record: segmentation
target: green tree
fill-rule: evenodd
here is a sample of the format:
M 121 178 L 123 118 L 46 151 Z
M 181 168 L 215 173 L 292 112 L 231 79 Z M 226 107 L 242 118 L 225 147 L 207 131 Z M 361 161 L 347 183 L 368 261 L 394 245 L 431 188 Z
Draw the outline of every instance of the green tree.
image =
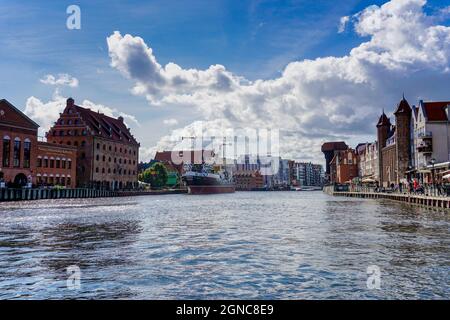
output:
M 151 188 L 160 188 L 166 185 L 166 184 L 168 177 L 168 173 L 166 167 L 161 163 L 154 163 L 150 168 L 146 169 L 143 173 L 139 175 L 139 180 L 143 182 L 148 183 L 153 187 Z

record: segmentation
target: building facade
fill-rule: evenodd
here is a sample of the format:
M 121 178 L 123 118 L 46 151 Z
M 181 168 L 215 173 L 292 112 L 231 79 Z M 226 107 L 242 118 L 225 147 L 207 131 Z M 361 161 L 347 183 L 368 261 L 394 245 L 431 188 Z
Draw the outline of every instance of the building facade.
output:
M 322 186 L 324 182 L 324 174 L 322 165 L 305 162 L 294 162 L 294 176 L 295 186 Z
M 129 128 L 125 125 L 122 116 L 116 119 L 94 111 L 76 105 L 73 99 L 69 98 L 63 112 L 47 134 L 47 142 L 55 144 L 77 147 L 76 172 L 76 186 L 81 187 L 99 188 L 112 190 L 138 188 L 138 174 L 139 144 L 131 133 Z
M 36 178 L 35 171 L 36 165 L 37 143 L 38 124 L 37 124 L 5 99 L 0 100 L 0 101 L 0 136 L 2 140 L 0 146 L 0 181 L 6 185 L 4 186 L 19 187 L 36 183 Z
M 38 142 L 36 168 L 36 186 L 60 186 L 70 188 L 76 188 L 76 170 L 77 148 L 73 146 L 61 145 L 52 143 Z
M 233 176 L 236 188 L 236 190 L 241 191 L 250 191 L 261 190 L 265 188 L 264 179 L 260 172 L 257 170 L 243 170 L 234 172 Z
M 352 149 L 348 149 L 346 150 L 337 152 L 331 162 L 331 166 L 333 169 L 331 171 L 332 183 L 336 183 L 343 184 L 352 182 L 353 179 L 358 177 L 358 159 L 356 151 Z
M 325 158 L 325 182 L 329 182 L 333 180 L 331 176 L 333 168 L 332 169 L 331 162 L 332 160 L 339 151 L 343 151 L 348 149 L 349 148 L 347 144 L 343 141 L 339 141 L 335 142 L 327 142 L 322 145 L 321 150 L 324 154 Z

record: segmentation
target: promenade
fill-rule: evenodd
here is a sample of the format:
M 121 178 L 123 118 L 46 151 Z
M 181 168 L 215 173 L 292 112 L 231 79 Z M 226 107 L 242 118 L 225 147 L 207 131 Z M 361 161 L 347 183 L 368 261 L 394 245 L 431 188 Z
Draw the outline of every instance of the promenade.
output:
M 325 186 L 323 190 L 326 193 L 333 196 L 338 196 L 373 199 L 385 199 L 402 202 L 427 208 L 446 209 L 446 210 L 450 209 L 450 196 L 439 195 L 437 192 L 432 192 L 421 194 L 411 193 L 407 192 L 391 191 L 379 192 L 372 188 L 350 188 L 349 191 L 335 191 L 333 186 Z

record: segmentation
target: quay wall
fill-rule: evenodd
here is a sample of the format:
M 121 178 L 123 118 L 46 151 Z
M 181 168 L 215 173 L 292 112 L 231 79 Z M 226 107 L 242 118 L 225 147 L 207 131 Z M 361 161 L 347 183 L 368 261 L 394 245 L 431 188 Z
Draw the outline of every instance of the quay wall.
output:
M 374 199 L 386 199 L 424 207 L 432 209 L 450 209 L 450 197 L 437 197 L 426 195 L 418 195 L 406 193 L 393 193 L 377 192 L 335 191 L 332 186 L 327 186 L 322 190 L 326 193 L 332 196 L 338 196 L 359 198 Z
M 139 196 L 144 195 L 180 194 L 183 193 L 187 193 L 187 190 L 182 189 L 170 190 L 133 191 L 114 191 L 90 189 L 85 188 L 67 189 L 4 189 L 0 189 L 0 202 L 11 201 L 25 201 L 30 200 L 53 199 L 62 199 L 85 198 L 117 197 Z

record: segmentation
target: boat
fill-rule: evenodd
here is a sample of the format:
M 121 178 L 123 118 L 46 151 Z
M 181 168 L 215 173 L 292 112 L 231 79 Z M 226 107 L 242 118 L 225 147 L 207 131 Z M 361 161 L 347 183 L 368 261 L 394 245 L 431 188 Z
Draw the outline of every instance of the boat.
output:
M 235 193 L 235 185 L 231 176 L 226 170 L 216 170 L 210 165 L 204 163 L 196 165 L 187 164 L 185 167 L 185 172 L 182 176 L 182 179 L 186 184 L 189 194 L 210 194 L 231 193 Z

